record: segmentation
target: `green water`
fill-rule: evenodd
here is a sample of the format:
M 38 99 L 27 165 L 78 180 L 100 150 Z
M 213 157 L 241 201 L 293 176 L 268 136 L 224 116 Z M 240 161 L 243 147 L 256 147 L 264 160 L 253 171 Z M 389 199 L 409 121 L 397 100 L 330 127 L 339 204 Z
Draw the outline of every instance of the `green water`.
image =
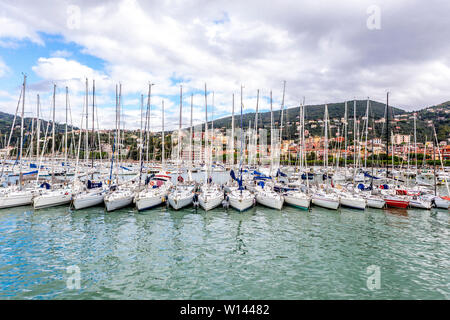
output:
M 333 211 L 317 208 L 307 212 L 286 206 L 281 212 L 258 206 L 244 213 L 219 209 L 207 212 L 188 209 L 177 212 L 162 207 L 140 213 L 131 208 L 108 213 L 101 207 L 76 212 L 64 207 L 44 209 L 33 212 L 31 207 L 0 210 L 0 299 L 450 299 L 450 258 L 449 213 L 444 210 L 419 210 L 395 211 L 368 209 L 364 212 L 348 209 Z M 380 289 L 368 290 L 366 268 L 371 265 L 380 266 Z M 79 266 L 81 289 L 67 289 L 68 266 Z

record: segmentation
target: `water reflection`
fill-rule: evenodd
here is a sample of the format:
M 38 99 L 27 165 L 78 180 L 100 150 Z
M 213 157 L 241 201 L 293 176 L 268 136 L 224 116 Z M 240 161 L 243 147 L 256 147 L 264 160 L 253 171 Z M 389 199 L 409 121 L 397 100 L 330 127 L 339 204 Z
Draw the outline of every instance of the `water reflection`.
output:
M 40 299 L 61 298 L 190 299 L 222 298 L 237 299 L 274 299 L 385 298 L 389 299 L 404 298 L 437 299 L 448 298 L 448 290 L 442 285 L 449 278 L 448 257 L 450 250 L 450 226 L 448 212 L 436 210 L 384 210 L 368 209 L 364 211 L 345 209 L 334 211 L 314 207 L 310 212 L 287 207 L 280 211 L 257 206 L 241 214 L 231 208 L 228 212 L 220 208 L 206 212 L 199 209 L 196 213 L 192 208 L 176 211 L 162 207 L 142 212 L 129 208 L 108 213 L 100 206 L 74 212 L 63 206 L 35 211 L 28 207 L 0 210 L 0 298 L 35 298 Z M 365 287 L 366 267 L 373 264 L 382 267 L 384 281 L 381 290 L 374 294 Z M 66 287 L 66 267 L 75 264 L 81 268 L 82 290 L 69 291 Z

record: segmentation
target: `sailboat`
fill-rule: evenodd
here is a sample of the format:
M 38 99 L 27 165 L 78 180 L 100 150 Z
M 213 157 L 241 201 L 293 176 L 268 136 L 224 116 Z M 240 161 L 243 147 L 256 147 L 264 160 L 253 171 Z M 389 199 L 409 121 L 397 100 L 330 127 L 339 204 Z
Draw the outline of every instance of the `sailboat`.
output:
M 146 180 L 146 183 L 143 189 L 138 192 L 135 197 L 134 201 L 138 210 L 141 211 L 153 208 L 163 204 L 167 197 L 172 184 L 170 180 L 170 176 L 164 174 L 164 170 L 165 164 L 162 165 L 163 170 L 158 174 L 152 177 L 149 176 Z M 147 140 L 149 136 L 148 132 L 150 124 L 151 98 L 151 88 L 152 84 L 149 84 L 149 89 L 148 94 L 145 129 Z M 140 151 L 141 165 L 141 173 L 142 175 L 143 160 L 142 151 L 142 147 Z M 147 167 L 148 165 L 148 156 L 147 158 Z M 148 148 L 148 142 L 147 144 L 147 150 Z
M 56 108 L 55 106 L 56 84 L 54 84 L 53 97 L 53 110 L 52 133 L 52 175 L 51 184 L 48 189 L 41 188 L 37 190 L 35 195 L 33 198 L 33 203 L 34 209 L 44 208 L 69 204 L 72 199 L 72 190 L 68 184 L 59 185 L 56 189 L 55 182 L 55 143 L 55 129 L 56 125 L 55 118 L 55 112 Z M 66 92 L 67 95 L 67 89 Z
M 26 79 L 26 75 L 24 75 L 24 79 L 22 91 L 22 100 L 21 123 L 21 131 L 19 155 L 18 156 L 20 160 L 19 163 L 19 184 L 18 188 L 14 187 L 10 188 L 3 188 L 0 192 L 0 208 L 5 208 L 29 205 L 32 203 L 33 193 L 32 189 L 23 187 L 23 174 L 22 170 L 23 146 L 24 124 L 24 115 L 25 97 Z M 13 131 L 14 125 L 13 123 L 12 129 Z
M 284 202 L 284 198 L 283 195 L 276 192 L 269 186 L 266 186 L 264 182 L 260 182 L 254 189 L 256 201 L 260 204 L 273 209 L 281 210 Z M 283 111 L 284 106 L 285 86 L 285 82 L 284 82 L 282 103 L 281 107 L 281 111 Z M 257 101 L 257 107 L 259 100 L 259 92 L 258 90 Z M 257 145 L 257 132 L 255 137 L 256 141 L 255 140 L 255 145 Z M 256 122 L 255 127 L 257 130 L 257 124 Z M 257 117 L 255 121 L 257 122 Z M 257 116 L 257 112 L 256 115 Z
M 384 199 L 388 207 L 399 208 L 404 209 L 409 206 L 409 199 L 405 196 L 401 195 L 397 195 L 394 190 L 390 189 L 384 189 L 380 192 L 384 195 Z M 387 92 L 386 113 L 386 154 L 389 155 L 389 92 Z M 389 176 L 389 171 L 388 160 L 386 163 L 386 182 Z M 394 147 L 392 144 L 392 162 L 394 158 Z M 394 170 L 394 166 L 392 164 L 392 170 Z
M 132 204 L 134 197 L 134 190 L 129 184 L 134 182 L 134 178 L 126 182 L 119 185 L 118 176 L 118 169 L 119 165 L 117 160 L 116 163 L 116 186 L 110 186 L 110 191 L 104 196 L 104 201 L 107 211 L 113 211 L 122 208 L 126 207 Z M 117 96 L 117 85 L 116 88 L 116 124 L 117 128 L 115 142 L 119 146 L 121 145 L 118 143 L 120 135 L 120 120 L 121 98 L 121 84 L 120 86 L 119 93 Z M 112 156 L 111 171 L 113 164 L 113 158 Z M 120 157 L 120 150 L 117 155 Z M 110 175 L 110 184 L 111 182 L 111 173 Z
M 349 190 L 341 189 L 337 191 L 337 192 L 341 206 L 354 209 L 364 210 L 367 206 L 367 202 L 365 198 L 358 194 Z M 367 151 L 367 130 L 369 122 L 368 123 L 369 101 L 369 97 L 367 100 L 366 119 L 365 123 L 366 133 L 366 140 L 365 155 Z M 355 164 L 355 169 L 357 169 L 357 164 Z M 355 181 L 359 180 L 358 178 L 357 180 L 355 175 Z M 364 177 L 363 180 L 364 182 Z
M 103 204 L 105 195 L 107 191 L 106 187 L 104 186 L 102 182 L 96 183 L 89 180 L 83 187 L 79 186 L 82 190 L 74 193 L 72 201 L 73 207 L 77 210 Z M 93 82 L 93 90 L 92 113 L 92 142 L 94 141 L 95 131 L 94 125 L 95 105 L 95 79 Z M 88 112 L 88 79 L 86 79 L 86 112 Z M 91 169 L 91 179 L 93 179 L 94 165 L 92 156 Z M 87 145 L 85 152 L 89 153 L 89 149 Z M 78 151 L 77 162 L 77 168 L 78 164 L 79 152 Z M 80 138 L 79 143 L 81 143 L 81 133 Z M 78 170 L 77 173 L 78 176 Z
M 183 208 L 193 203 L 194 193 L 195 186 L 191 184 L 184 184 L 177 180 L 175 187 L 171 190 L 168 196 L 168 200 L 170 205 L 173 209 L 178 210 Z M 165 152 L 164 145 L 164 101 L 162 101 L 162 161 L 164 167 Z M 206 84 L 205 86 L 205 92 L 206 90 Z
M 207 98 L 206 83 L 205 86 L 205 157 L 206 163 L 205 180 L 203 184 L 200 188 L 200 193 L 198 197 L 199 205 L 206 211 L 213 209 L 219 206 L 222 202 L 224 197 L 222 192 L 218 186 L 209 181 L 209 175 L 211 171 L 212 149 L 208 147 L 209 143 L 208 134 L 208 119 L 207 102 Z M 181 98 L 180 100 L 180 127 L 181 125 Z
M 256 200 L 254 194 L 248 190 L 244 189 L 242 182 L 243 178 L 242 174 L 243 158 L 243 135 L 241 134 L 240 160 L 239 167 L 239 176 L 241 177 L 237 178 L 233 170 L 230 171 L 230 175 L 233 180 L 237 181 L 238 185 L 238 189 L 232 189 L 232 191 L 227 195 L 227 199 L 231 207 L 241 212 L 246 210 L 250 208 L 255 205 Z M 240 121 L 241 133 L 243 127 L 243 108 L 242 93 L 243 87 L 241 84 L 241 110 Z M 234 147 L 232 153 L 234 156 Z M 234 139 L 234 136 L 231 138 Z
M 313 192 L 312 201 L 313 204 L 318 206 L 323 207 L 328 209 L 337 210 L 340 204 L 339 198 L 329 187 L 328 189 L 328 184 L 329 178 L 327 178 L 327 185 L 321 189 L 316 190 Z M 324 154 L 323 152 L 325 176 L 328 176 L 327 172 L 328 162 L 328 120 L 329 122 L 328 113 L 328 108 L 325 104 L 325 108 L 324 123 L 325 123 L 324 130 Z
M 284 200 L 287 204 L 304 210 L 308 210 L 310 206 L 311 200 L 310 196 L 304 192 L 300 190 L 290 190 L 284 193 Z M 300 107 L 300 130 L 299 135 L 300 143 L 299 142 L 300 149 L 300 157 L 299 166 L 300 164 L 299 173 L 302 171 L 302 164 L 304 159 L 305 151 L 304 153 L 305 148 L 304 139 L 304 114 L 305 114 L 304 110 L 305 106 L 304 107 L 304 100 Z M 298 184 L 300 184 L 303 175 L 298 174 Z M 306 182 L 309 190 L 309 179 L 306 179 Z M 305 168 L 306 166 L 306 160 L 305 163 Z

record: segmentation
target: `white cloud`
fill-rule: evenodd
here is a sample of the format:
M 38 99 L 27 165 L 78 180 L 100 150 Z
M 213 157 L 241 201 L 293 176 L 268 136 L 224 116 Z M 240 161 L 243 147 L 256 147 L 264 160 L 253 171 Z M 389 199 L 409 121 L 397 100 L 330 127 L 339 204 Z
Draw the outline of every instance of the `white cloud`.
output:
M 68 57 L 72 56 L 72 52 L 70 52 L 66 50 L 57 50 L 53 52 L 50 55 L 53 57 L 57 57 L 68 58 Z
M 40 45 L 44 44 L 42 40 L 35 31 L 30 28 L 30 27 L 23 23 L 18 20 L 11 19 L 4 16 L 0 16 L 0 38 L 11 38 L 19 40 L 29 39 L 31 41 Z M 4 46 L 14 46 L 14 41 L 8 41 L 6 42 L 2 42 Z
M 0 77 L 2 77 L 6 75 L 9 70 L 9 68 L 5 63 L 1 57 L 0 58 Z
M 102 59 L 105 63 L 104 70 L 95 70 L 79 62 L 64 48 L 39 59 L 32 70 L 44 81 L 34 87 L 50 91 L 52 81 L 60 87 L 69 86 L 75 103 L 79 106 L 83 104 L 84 78 L 95 79 L 98 89 L 98 103 L 102 102 L 102 126 L 114 125 L 114 84 L 122 83 L 125 109 L 131 126 L 138 125 L 139 93 L 146 95 L 149 81 L 154 82 L 152 103 L 157 111 L 163 98 L 167 101 L 166 112 L 170 127 L 177 126 L 179 83 L 183 85 L 185 97 L 183 122 L 189 121 L 190 92 L 194 92 L 194 117 L 198 122 L 204 119 L 204 99 L 201 93 L 206 81 L 209 92 L 215 91 L 215 117 L 231 113 L 231 96 L 235 93 L 236 114 L 239 110 L 239 85 L 244 84 L 244 103 L 246 111 L 254 109 L 256 104 L 256 90 L 261 89 L 260 110 L 268 110 L 269 91 L 273 89 L 274 109 L 279 110 L 283 80 L 287 80 L 286 95 L 286 106 L 296 106 L 305 95 L 307 104 L 313 104 L 368 97 L 384 102 L 385 91 L 390 89 L 393 105 L 411 108 L 439 103 L 448 99 L 450 21 L 435 18 L 441 12 L 447 12 L 449 4 L 443 3 L 431 5 L 416 1 L 412 4 L 404 1 L 346 1 L 324 5 L 308 0 L 298 2 L 282 1 L 276 4 L 258 1 L 237 2 L 221 1 L 171 1 L 151 2 L 124 0 L 119 3 L 110 1 L 95 2 L 83 1 L 78 4 L 80 11 L 80 29 L 67 27 L 69 1 L 31 3 L 23 1 L 13 5 L 3 4 L 4 14 L 0 14 L 0 42 L 28 39 L 36 43 L 43 44 L 38 32 L 63 35 L 64 40 L 81 46 L 82 52 Z M 382 18 L 381 30 L 371 31 L 366 28 L 366 8 L 373 4 L 380 5 Z M 421 19 L 413 19 L 420 12 Z

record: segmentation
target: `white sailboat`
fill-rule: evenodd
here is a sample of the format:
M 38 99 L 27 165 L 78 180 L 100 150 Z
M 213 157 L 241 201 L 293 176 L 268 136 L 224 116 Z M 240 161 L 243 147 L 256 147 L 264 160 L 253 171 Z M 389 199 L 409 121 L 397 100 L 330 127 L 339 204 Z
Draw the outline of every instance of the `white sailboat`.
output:
M 107 211 L 111 211 L 126 207 L 132 204 L 134 197 L 134 190 L 126 183 L 119 186 L 118 175 L 118 169 L 119 165 L 117 160 L 116 163 L 116 187 L 109 191 L 104 197 L 104 201 Z M 119 93 L 117 97 L 117 85 L 116 88 L 116 117 L 117 133 L 116 142 L 118 142 L 120 138 L 120 120 L 121 98 L 121 84 L 120 86 Z M 134 178 L 129 181 L 133 183 Z M 120 157 L 120 150 L 117 155 Z M 120 147 L 120 142 L 116 144 Z
M 194 186 L 190 184 L 185 184 L 177 183 L 173 189 L 169 193 L 168 197 L 168 201 L 170 205 L 173 209 L 178 210 L 183 208 L 192 204 L 194 195 Z M 165 162 L 164 133 L 164 99 L 162 102 L 162 141 L 161 145 L 162 153 L 161 158 L 162 156 L 162 161 L 163 167 Z
M 311 199 L 311 200 L 314 205 L 329 209 L 336 210 L 339 208 L 339 204 L 340 204 L 339 198 L 335 195 L 331 193 L 327 193 L 323 191 L 316 191 L 313 195 Z
M 24 79 L 22 91 L 22 100 L 21 123 L 21 131 L 19 155 L 19 187 L 2 188 L 0 192 L 0 208 L 6 208 L 29 205 L 32 203 L 33 194 L 33 190 L 30 188 L 24 188 L 23 185 L 22 159 L 23 157 L 23 146 L 24 124 L 24 117 L 25 97 L 26 79 L 26 75 L 24 75 Z M 12 131 L 14 127 L 14 123 L 12 124 Z
M 108 189 L 102 183 L 96 184 L 92 187 L 93 184 L 88 182 L 84 187 L 80 187 L 78 192 L 74 192 L 72 202 L 73 207 L 77 210 L 100 205 L 104 204 L 104 197 Z M 95 99 L 95 81 L 94 79 L 93 86 L 92 116 L 92 142 L 94 139 L 94 131 Z M 88 112 L 88 79 L 86 79 L 86 112 Z M 78 151 L 77 155 L 76 168 L 78 168 L 79 154 L 80 147 L 81 141 L 81 135 L 80 133 Z M 91 178 L 93 178 L 94 168 L 93 163 L 93 159 L 92 157 L 91 168 Z M 88 145 L 86 145 L 85 152 L 89 153 Z M 78 175 L 78 169 L 76 173 L 75 181 L 77 181 Z M 80 122 L 83 124 L 83 121 Z
M 165 166 L 163 162 L 161 172 L 145 182 L 149 182 L 147 183 L 143 190 L 139 191 L 135 196 L 134 201 L 138 210 L 141 211 L 153 208 L 159 206 L 165 202 L 172 184 L 170 180 L 172 178 L 165 174 L 164 171 Z M 149 84 L 149 89 L 147 103 L 146 120 L 145 129 L 147 140 L 149 136 L 148 127 L 149 129 L 150 121 L 150 114 L 151 106 L 150 102 L 151 94 L 151 88 L 152 84 Z M 143 159 L 142 154 L 142 147 L 140 152 L 141 164 L 141 174 L 142 172 L 142 163 Z M 148 155 L 147 157 L 147 167 L 148 165 Z M 148 148 L 148 140 L 147 142 L 147 150 Z
M 69 204 L 72 199 L 72 190 L 70 186 L 66 184 L 59 185 L 57 189 L 54 182 L 55 172 L 54 168 L 55 156 L 55 129 L 56 125 L 55 118 L 55 105 L 56 85 L 55 83 L 53 93 L 53 110 L 52 133 L 52 179 L 50 189 L 45 189 L 41 188 L 37 190 L 33 198 L 33 205 L 35 209 L 39 209 L 44 208 Z M 66 92 L 67 95 L 67 89 Z
M 241 135 L 240 161 L 239 166 L 239 180 L 234 175 L 233 169 L 229 174 L 232 175 L 233 179 L 237 181 L 238 185 L 237 189 L 233 188 L 231 192 L 227 195 L 226 199 L 227 199 L 231 207 L 232 207 L 240 212 L 242 212 L 250 208 L 255 205 L 256 200 L 254 194 L 249 191 L 244 189 L 242 183 L 242 176 L 243 154 L 243 135 Z M 243 87 L 241 85 L 241 114 L 240 118 L 241 124 L 241 130 L 242 128 L 243 114 L 243 110 L 242 91 Z M 233 147 L 232 153 L 234 154 L 234 149 Z M 234 142 L 233 143 L 234 148 Z
M 309 195 L 300 190 L 290 190 L 284 193 L 284 199 L 285 203 L 294 207 L 305 210 L 309 209 L 311 203 L 311 199 Z M 301 186 L 301 173 L 303 170 L 303 162 L 305 169 L 307 166 L 305 149 L 304 128 L 304 114 L 305 116 L 304 107 L 304 100 L 300 107 L 300 130 L 299 134 L 300 142 L 300 164 L 298 176 L 297 185 Z M 309 180 L 306 176 L 306 182 L 309 190 Z
M 322 207 L 329 209 L 337 210 L 340 204 L 339 198 L 327 185 L 319 190 L 313 191 L 312 202 L 313 204 Z M 325 104 L 324 124 L 325 122 L 324 129 L 324 165 L 325 173 L 328 177 L 327 169 L 328 165 L 328 120 L 329 122 L 328 115 L 328 108 Z M 327 183 L 331 180 L 327 177 Z
M 209 146 L 208 123 L 207 95 L 206 84 L 205 85 L 205 156 L 206 164 L 205 179 L 204 183 L 200 189 L 200 193 L 198 196 L 199 205 L 206 211 L 213 209 L 219 206 L 222 202 L 224 197 L 222 192 L 218 186 L 209 181 L 209 175 L 211 171 L 212 150 Z M 180 100 L 180 127 L 181 125 L 181 98 Z

